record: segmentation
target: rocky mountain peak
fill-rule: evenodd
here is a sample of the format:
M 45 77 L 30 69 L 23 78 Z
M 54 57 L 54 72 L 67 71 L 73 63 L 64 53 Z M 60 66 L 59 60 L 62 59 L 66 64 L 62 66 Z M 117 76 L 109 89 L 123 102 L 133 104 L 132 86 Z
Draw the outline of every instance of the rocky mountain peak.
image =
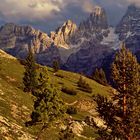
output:
M 128 6 L 128 8 L 127 12 L 130 11 L 130 12 L 133 11 L 137 10 L 138 8 L 136 5 L 132 4 Z
M 98 6 L 95 6 L 92 13 L 91 14 L 91 15 L 98 16 L 99 16 L 104 12 L 102 7 Z
M 80 24 L 77 31 L 74 36 L 73 36 L 71 40 L 72 40 L 72 44 L 81 44 L 81 42 L 93 39 L 94 38 L 98 40 L 99 40 L 99 42 L 103 40 L 104 36 L 107 36 L 109 32 L 108 29 L 108 22 L 106 13 L 104 9 L 98 6 L 96 6 L 91 13 L 87 19 L 86 19 L 82 22 Z
M 19 33 L 23 35 L 26 35 L 24 34 L 28 35 L 31 34 L 29 35 L 39 33 L 39 30 L 36 30 L 32 27 L 28 25 L 29 26 L 20 26 L 13 23 L 8 23 L 6 24 L 2 26 L 1 26 L 0 30 L 0 34 L 2 35 L 6 34 L 4 35 L 9 34 L 13 34 L 18 35 Z
M 77 29 L 77 26 L 73 21 L 69 20 L 67 21 L 60 27 L 54 32 L 51 32 L 50 37 L 54 42 L 55 45 L 59 47 L 68 48 L 69 48 L 68 41 L 70 37 L 74 34 Z
M 132 36 L 138 34 L 136 35 L 140 34 L 140 8 L 135 6 L 136 5 L 130 5 L 127 10 L 125 15 L 124 15 L 122 19 L 116 28 L 116 33 L 118 33 L 120 38 L 120 40 L 124 40 Z
M 140 45 L 139 47 L 140 42 L 139 37 L 140 39 L 140 7 L 138 7 L 134 5 L 130 5 L 127 10 L 125 14 L 120 22 L 117 26 L 116 28 L 116 32 L 119 36 L 119 38 L 121 41 L 125 41 L 127 48 L 133 52 L 137 56 L 138 60 L 140 60 L 138 52 L 140 52 Z
M 0 49 L 1 49 L 17 57 L 21 58 L 25 58 L 29 49 L 29 47 L 32 47 L 34 51 L 35 54 L 38 54 L 44 52 L 47 48 L 51 46 L 52 42 L 52 41 L 46 33 L 42 32 L 39 30 L 37 30 L 30 26 L 22 26 L 11 23 L 10 23 L 3 25 L 0 29 Z
M 108 28 L 108 23 L 106 13 L 104 9 L 98 6 L 96 6 L 93 11 L 87 19 L 81 23 L 79 28 L 81 29 L 79 30 L 88 30 L 86 29 L 93 30 L 104 29 Z

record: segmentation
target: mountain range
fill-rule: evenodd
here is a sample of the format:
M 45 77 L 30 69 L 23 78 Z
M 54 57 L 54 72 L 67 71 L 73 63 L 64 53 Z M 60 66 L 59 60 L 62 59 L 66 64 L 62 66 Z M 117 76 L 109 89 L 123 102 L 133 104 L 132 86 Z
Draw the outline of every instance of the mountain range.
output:
M 112 58 L 113 58 L 114 54 L 119 48 L 121 42 L 125 42 L 127 47 L 134 53 L 136 54 L 139 61 L 140 59 L 139 55 L 140 51 L 140 39 L 139 41 L 140 33 L 140 8 L 133 5 L 130 5 L 121 20 L 115 28 L 109 25 L 107 16 L 106 11 L 102 7 L 96 6 L 88 18 L 83 21 L 77 26 L 73 21 L 69 20 L 65 22 L 62 26 L 51 32 L 47 34 L 30 26 L 26 26 L 18 25 L 10 23 L 3 25 L 0 29 L 0 48 L 10 54 L 18 58 L 23 59 L 25 58 L 30 48 L 32 49 L 35 54 L 36 60 L 39 64 L 45 65 L 52 66 L 53 61 L 59 61 L 62 68 L 71 71 L 88 74 L 89 75 L 98 67 L 105 67 L 109 66 Z

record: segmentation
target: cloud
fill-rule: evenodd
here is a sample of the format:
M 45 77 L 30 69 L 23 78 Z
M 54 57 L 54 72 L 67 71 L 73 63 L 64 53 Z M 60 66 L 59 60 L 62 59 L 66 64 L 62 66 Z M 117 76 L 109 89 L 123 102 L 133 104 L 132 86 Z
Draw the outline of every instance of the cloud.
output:
M 119 21 L 124 14 L 126 10 L 128 5 L 133 3 L 138 6 L 140 6 L 140 0 L 0 0 L 0 23 L 9 22 L 21 23 L 28 24 L 38 27 L 39 25 L 42 30 L 42 27 L 48 30 L 56 27 L 66 20 L 71 19 L 78 23 L 82 20 L 86 18 L 93 9 L 96 4 L 102 6 L 106 10 L 109 17 L 109 21 L 114 25 L 119 22 Z
M 31 20 L 42 19 L 47 17 L 54 16 L 56 12 L 57 13 L 58 13 L 62 10 L 61 9 L 63 6 L 62 0 L 30 0 L 4 0 L 0 0 L 1 2 L 0 7 L 0 11 L 5 19 L 6 20 L 22 20 L 23 18 L 26 19 Z
M 126 0 L 131 4 L 135 4 L 136 6 L 140 6 L 140 0 Z
M 63 10 L 66 9 L 71 3 L 71 7 L 72 5 L 76 5 L 80 7 L 81 7 L 82 10 L 86 12 L 90 12 L 92 10 L 93 6 L 93 1 L 91 0 L 0 0 L 1 4 L 0 5 L 0 12 L 5 20 L 8 21 L 19 21 L 23 19 L 26 20 L 31 20 L 29 21 L 38 20 L 42 20 L 46 18 L 54 18 L 61 14 L 62 14 Z
M 93 10 L 95 6 L 94 2 L 92 1 L 94 0 L 72 0 L 76 3 L 75 4 L 77 3 L 78 6 L 81 7 L 82 10 L 87 13 L 91 13 Z

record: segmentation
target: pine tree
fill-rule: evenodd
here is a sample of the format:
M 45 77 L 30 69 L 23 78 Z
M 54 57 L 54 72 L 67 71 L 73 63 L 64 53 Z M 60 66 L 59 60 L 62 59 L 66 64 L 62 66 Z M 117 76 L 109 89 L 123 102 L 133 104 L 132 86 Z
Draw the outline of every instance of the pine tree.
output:
M 99 70 L 99 74 L 101 81 L 101 82 L 103 85 L 107 85 L 108 84 L 104 70 L 102 68 Z
M 32 92 L 36 85 L 36 75 L 37 77 L 36 70 L 36 66 L 34 56 L 31 49 L 30 48 L 29 53 L 26 59 L 25 60 L 25 66 L 24 64 L 25 70 L 23 80 L 24 87 L 24 91 L 27 92 Z
M 50 82 L 47 72 L 45 68 L 42 68 L 42 70 L 39 76 L 38 81 L 37 87 L 34 91 L 33 94 L 35 98 L 34 105 L 34 109 L 31 115 L 31 120 L 30 124 L 33 125 L 40 124 L 42 127 L 41 131 L 39 134 L 39 138 L 41 134 L 42 133 L 46 128 L 51 127 L 52 124 L 55 124 L 56 121 L 60 121 L 58 120 L 61 119 L 65 116 L 66 109 L 65 108 L 64 102 L 61 99 L 58 91 Z
M 106 129 L 99 129 L 100 133 L 106 139 L 110 139 L 118 138 L 124 140 L 136 140 L 140 138 L 140 100 L 139 87 L 140 83 L 139 70 L 139 65 L 135 56 L 133 56 L 131 52 L 127 49 L 125 47 L 123 43 L 122 49 L 117 53 L 114 61 L 112 65 L 112 77 L 114 84 L 114 85 L 118 92 L 117 93 L 113 95 L 112 99 L 108 99 L 99 95 L 94 98 L 97 104 L 97 110 L 102 118 L 106 123 L 107 127 Z
M 123 106 L 123 114 L 125 118 L 127 112 L 127 108 L 129 108 L 129 103 L 130 103 L 129 99 L 131 99 L 130 97 L 138 96 L 139 86 L 140 82 L 139 75 L 139 63 L 138 65 L 136 57 L 132 55 L 132 54 L 129 50 L 125 48 L 124 43 L 123 46 L 121 50 L 116 55 L 116 57 L 114 63 L 112 65 L 112 78 L 115 85 L 115 87 L 119 93 L 118 97 L 119 99 L 122 98 L 122 101 L 120 101 L 120 106 Z
M 101 84 L 106 85 L 107 85 L 107 81 L 105 73 L 103 69 L 102 68 L 98 69 L 96 68 L 95 72 L 94 72 L 92 77 L 93 77 L 94 80 Z
M 58 71 L 60 67 L 59 68 L 59 63 L 56 59 L 54 62 L 53 60 L 53 65 L 54 73 Z

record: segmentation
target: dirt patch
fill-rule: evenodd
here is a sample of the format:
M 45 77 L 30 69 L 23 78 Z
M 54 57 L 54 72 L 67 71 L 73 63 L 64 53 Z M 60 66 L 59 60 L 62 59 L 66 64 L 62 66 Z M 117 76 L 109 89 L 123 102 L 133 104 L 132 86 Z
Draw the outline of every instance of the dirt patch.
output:
M 81 100 L 77 102 L 76 105 L 79 110 L 88 112 L 94 108 L 95 108 L 95 103 L 91 100 Z
M 11 113 L 13 117 L 13 118 L 17 119 L 18 117 L 18 120 L 21 113 L 18 108 L 17 105 L 18 104 L 11 104 Z
M 27 132 L 24 132 L 22 126 L 19 125 L 15 123 L 11 122 L 6 118 L 2 116 L 0 116 L 0 129 L 1 127 L 0 131 L 0 135 L 2 135 L 2 139 L 5 138 L 3 139 L 10 140 L 16 139 L 19 140 L 35 140 L 35 139 L 32 135 Z
M 0 95 L 4 95 L 4 93 L 0 88 Z
M 16 82 L 16 79 L 9 76 L 6 76 L 7 80 L 10 82 Z

